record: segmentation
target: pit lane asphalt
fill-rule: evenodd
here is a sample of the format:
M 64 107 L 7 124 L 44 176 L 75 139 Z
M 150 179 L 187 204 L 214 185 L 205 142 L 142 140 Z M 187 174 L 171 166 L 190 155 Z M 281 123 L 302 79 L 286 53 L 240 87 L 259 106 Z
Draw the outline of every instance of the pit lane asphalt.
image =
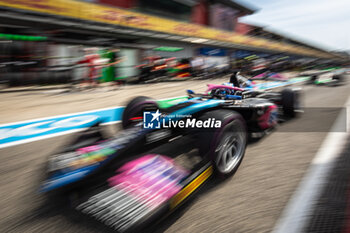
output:
M 323 129 L 331 126 L 337 115 L 335 111 L 324 110 L 321 115 L 304 115 L 297 119 L 284 123 L 279 129 L 255 143 L 249 145 L 243 162 L 237 173 L 230 179 L 221 183 L 212 180 L 189 202 L 152 230 L 171 232 L 270 232 L 322 142 L 328 132 L 286 132 L 284 127 L 302 129 L 316 122 Z M 63 211 L 46 206 L 43 197 L 37 193 L 38 184 L 42 175 L 41 168 L 47 157 L 51 153 L 69 139 L 72 135 L 68 135 L 6 148 L 0 150 L 1 161 L 0 166 L 0 232 L 99 232 L 103 230 L 94 224 L 76 219 L 67 211 Z M 305 86 L 305 107 L 342 107 L 347 99 L 350 92 L 350 82 L 343 86 L 334 87 L 324 86 Z M 190 88 L 187 82 L 178 84 L 180 90 Z M 152 92 L 146 88 L 145 92 Z

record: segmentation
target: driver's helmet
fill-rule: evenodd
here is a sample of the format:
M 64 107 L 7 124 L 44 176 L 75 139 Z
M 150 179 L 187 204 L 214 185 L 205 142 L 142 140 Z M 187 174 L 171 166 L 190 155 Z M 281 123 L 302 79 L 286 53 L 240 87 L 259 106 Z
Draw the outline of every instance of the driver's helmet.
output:
M 227 95 L 234 95 L 234 90 L 227 88 L 216 88 L 218 89 L 213 89 L 211 92 L 212 95 L 218 97 L 223 98 Z

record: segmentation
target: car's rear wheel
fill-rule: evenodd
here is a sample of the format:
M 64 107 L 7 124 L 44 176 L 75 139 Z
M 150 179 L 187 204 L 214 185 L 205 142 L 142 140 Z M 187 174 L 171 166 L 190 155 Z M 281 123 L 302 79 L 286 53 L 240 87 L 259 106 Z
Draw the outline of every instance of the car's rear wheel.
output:
M 221 128 L 205 129 L 199 131 L 199 151 L 202 156 L 207 156 L 212 162 L 212 164 L 217 175 L 221 178 L 226 178 L 234 174 L 238 168 L 244 156 L 247 142 L 247 135 L 245 122 L 241 115 L 236 112 L 227 110 L 215 110 L 205 114 L 200 118 L 203 120 L 213 118 L 221 121 Z
M 341 82 L 344 80 L 344 74 L 335 74 L 334 76 L 333 74 L 332 80 L 336 81 Z
M 159 108 L 157 102 L 153 99 L 148 97 L 142 96 L 140 96 L 133 99 L 128 103 L 123 112 L 122 119 L 122 125 L 124 129 L 136 124 L 144 119 L 143 118 L 143 112 L 146 111 L 155 111 Z
M 230 76 L 229 83 L 231 83 L 236 87 L 240 87 L 238 80 L 237 75 L 238 72 L 232 72 L 234 73 Z
M 296 117 L 297 113 L 297 111 L 301 109 L 300 97 L 300 93 L 297 91 L 290 89 L 284 89 L 281 93 L 281 102 L 284 115 L 291 118 Z

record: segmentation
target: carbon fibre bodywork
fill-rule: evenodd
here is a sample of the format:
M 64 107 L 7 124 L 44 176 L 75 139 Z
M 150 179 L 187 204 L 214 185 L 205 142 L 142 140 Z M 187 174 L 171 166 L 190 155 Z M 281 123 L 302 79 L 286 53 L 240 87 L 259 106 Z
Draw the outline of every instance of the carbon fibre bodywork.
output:
M 75 140 L 60 151 L 49 158 L 47 176 L 41 187 L 41 192 L 59 194 L 60 197 L 75 197 L 72 206 L 76 211 L 109 227 L 121 232 L 135 232 L 165 216 L 177 208 L 195 192 L 214 172 L 213 158 L 199 153 L 196 146 L 196 134 L 200 129 L 167 128 L 153 129 L 144 128 L 141 122 L 136 125 L 121 131 L 115 135 L 108 137 L 104 136 L 98 124 L 84 132 L 78 134 Z M 236 113 L 240 119 L 244 119 L 248 132 L 262 131 L 275 127 L 279 116 L 279 94 L 267 94 L 252 92 L 243 92 L 240 99 L 219 99 L 209 95 L 189 96 L 189 98 L 176 103 L 159 109 L 162 114 L 164 122 L 177 121 L 187 118 L 200 118 L 207 113 L 219 110 Z M 185 165 L 177 159 L 190 154 L 189 165 Z

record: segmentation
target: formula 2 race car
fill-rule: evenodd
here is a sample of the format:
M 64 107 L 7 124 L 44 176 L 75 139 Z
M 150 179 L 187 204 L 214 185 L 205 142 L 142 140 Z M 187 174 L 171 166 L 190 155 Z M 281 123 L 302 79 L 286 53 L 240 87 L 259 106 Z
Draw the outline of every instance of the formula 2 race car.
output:
M 192 195 L 213 174 L 222 179 L 232 176 L 238 168 L 244 156 L 248 133 L 270 129 L 276 125 L 280 114 L 294 117 L 298 99 L 298 93 L 289 89 L 281 93 L 259 93 L 235 87 L 210 86 L 210 94 L 199 94 L 189 91 L 189 99 L 174 105 L 161 108 L 156 101 L 146 97 L 136 97 L 127 105 L 123 113 L 122 125 L 124 129 L 110 137 L 104 135 L 98 121 L 88 130 L 77 135 L 76 139 L 48 159 L 47 176 L 41 187 L 42 192 L 69 199 L 72 207 L 77 212 L 120 232 L 135 232 L 156 221 L 178 207 Z
M 339 85 L 343 84 L 346 80 L 346 74 L 345 70 L 341 69 L 338 70 L 328 71 L 327 70 L 318 72 L 314 72 L 312 73 L 308 83 L 307 84 L 326 85 L 326 84 L 335 85 Z

